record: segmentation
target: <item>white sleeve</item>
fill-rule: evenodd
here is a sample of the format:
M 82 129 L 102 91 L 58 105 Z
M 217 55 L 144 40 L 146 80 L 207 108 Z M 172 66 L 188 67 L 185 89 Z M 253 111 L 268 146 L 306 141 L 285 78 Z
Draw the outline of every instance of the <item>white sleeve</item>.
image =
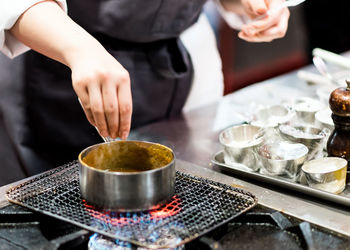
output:
M 241 30 L 242 26 L 247 23 L 249 22 L 249 18 L 246 16 L 242 16 L 226 10 L 224 8 L 219 0 L 215 0 L 215 1 L 218 11 L 227 24 L 232 28 L 237 30 Z
M 16 22 L 19 17 L 29 8 L 35 4 L 40 2 L 44 0 L 12 0 L 8 1 L 2 0 L 0 3 L 0 51 L 10 58 L 13 58 L 20 54 L 21 54 L 29 50 L 30 48 L 26 46 L 15 38 L 8 30 L 12 28 L 12 27 Z M 62 9 L 67 12 L 66 0 L 56 0 Z

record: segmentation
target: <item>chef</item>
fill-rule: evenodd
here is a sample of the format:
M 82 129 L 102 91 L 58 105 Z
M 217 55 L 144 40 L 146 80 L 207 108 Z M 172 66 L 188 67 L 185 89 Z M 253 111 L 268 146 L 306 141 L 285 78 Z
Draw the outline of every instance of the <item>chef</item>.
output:
M 31 49 L 26 55 L 23 97 L 23 104 L 13 108 L 9 118 L 18 132 L 12 139 L 20 161 L 28 175 L 34 174 L 75 159 L 83 148 L 102 141 L 100 136 L 127 139 L 130 129 L 180 114 L 190 90 L 193 77 L 193 67 L 191 58 L 178 37 L 181 33 L 196 22 L 206 0 L 154 0 L 150 1 L 138 0 L 68 0 L 69 16 L 66 15 L 67 7 L 64 0 L 14 0 L 0 3 L 0 50 L 11 58 Z M 269 13 L 267 11 L 281 4 L 284 0 L 245 0 L 237 1 L 224 0 L 217 2 L 220 11 L 231 26 L 238 22 L 240 30 L 239 37 L 252 42 L 270 41 L 284 36 L 288 25 L 289 13 L 287 8 Z M 236 12 L 235 17 L 228 11 Z M 264 18 L 256 18 L 267 13 Z

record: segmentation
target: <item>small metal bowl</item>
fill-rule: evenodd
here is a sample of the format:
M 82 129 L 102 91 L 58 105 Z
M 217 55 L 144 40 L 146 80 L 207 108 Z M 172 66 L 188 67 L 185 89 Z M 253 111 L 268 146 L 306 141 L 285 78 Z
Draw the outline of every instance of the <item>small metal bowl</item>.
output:
M 265 127 L 276 127 L 280 124 L 282 124 L 290 121 L 293 115 L 292 111 L 286 107 L 282 105 L 274 105 L 270 106 L 267 106 L 259 109 L 254 113 L 253 118 L 251 124 L 255 126 L 267 128 Z
M 292 179 L 296 179 L 299 175 L 302 164 L 305 162 L 307 155 L 308 149 L 305 145 L 298 143 L 292 143 L 284 141 L 277 142 L 267 143 L 259 147 L 258 151 L 258 156 L 264 170 L 266 170 L 265 174 L 276 176 L 274 175 L 279 175 L 286 176 Z
M 327 142 L 331 133 L 334 129 L 334 123 L 331 117 L 332 111 L 328 108 L 317 112 L 315 115 L 315 125 L 321 129 L 325 129 L 325 131 L 329 131 L 326 135 L 324 146 L 324 150 L 326 151 L 326 148 Z
M 297 99 L 293 107 L 296 113 L 297 123 L 302 124 L 314 125 L 315 121 L 315 113 L 324 108 L 324 106 L 320 101 L 310 98 L 306 97 L 302 97 L 302 98 Z
M 347 169 L 347 160 L 342 158 L 334 157 L 326 157 L 307 162 L 302 166 L 302 170 L 306 178 L 307 182 L 309 186 L 315 188 L 325 191 L 337 194 L 342 192 L 345 188 Z
M 258 171 L 258 165 L 256 161 L 256 157 L 254 151 L 258 146 L 262 144 L 263 140 L 263 134 L 260 128 L 252 125 L 245 124 L 231 127 L 227 129 L 220 133 L 219 138 L 220 143 L 224 146 L 224 159 L 225 163 L 230 165 L 237 163 L 243 164 L 249 168 L 254 171 Z
M 98 207 L 116 210 L 121 212 L 128 211 L 140 211 L 152 209 L 170 200 L 174 193 L 175 187 L 175 155 L 171 149 L 163 145 L 149 142 L 137 141 L 115 141 L 111 142 L 98 144 L 88 147 L 79 154 L 80 178 L 80 187 L 82 196 L 88 203 Z
M 308 153 L 307 160 L 310 160 L 322 157 L 323 155 L 323 149 L 326 142 L 327 135 L 331 132 L 327 129 L 322 129 L 314 127 L 308 126 L 301 126 L 279 125 L 279 129 L 281 136 L 285 139 L 295 143 L 301 143 L 308 147 L 309 151 Z
M 316 125 L 322 129 L 325 128 L 329 129 L 331 132 L 334 128 L 334 123 L 331 117 L 332 112 L 331 111 L 329 108 L 318 111 L 315 115 Z

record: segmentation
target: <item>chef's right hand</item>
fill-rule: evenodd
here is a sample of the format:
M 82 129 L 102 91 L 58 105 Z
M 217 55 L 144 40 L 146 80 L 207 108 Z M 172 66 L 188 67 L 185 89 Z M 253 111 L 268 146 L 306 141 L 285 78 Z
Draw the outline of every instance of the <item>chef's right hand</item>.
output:
M 72 81 L 73 87 L 79 99 L 89 122 L 98 129 L 99 133 L 104 137 L 127 139 L 129 133 L 131 124 L 132 102 L 130 79 L 128 71 L 112 56 L 102 47 L 98 47 L 88 53 L 81 53 L 70 67 L 72 71 Z

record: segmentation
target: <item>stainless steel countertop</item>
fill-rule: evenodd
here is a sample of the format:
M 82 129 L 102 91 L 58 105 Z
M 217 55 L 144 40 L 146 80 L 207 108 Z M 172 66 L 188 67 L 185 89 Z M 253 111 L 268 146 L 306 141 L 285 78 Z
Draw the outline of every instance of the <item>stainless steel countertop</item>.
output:
M 278 187 L 222 172 L 211 164 L 210 160 L 213 154 L 222 149 L 218 141 L 219 132 L 224 128 L 235 123 L 242 123 L 242 116 L 237 113 L 253 108 L 254 104 L 273 104 L 303 96 L 315 96 L 316 86 L 310 86 L 298 79 L 295 71 L 291 73 L 253 85 L 226 96 L 220 102 L 188 112 L 181 117 L 148 125 L 132 132 L 129 138 L 156 142 L 164 144 L 172 148 L 177 156 L 177 168 L 181 171 L 245 189 L 255 194 L 258 198 L 260 204 L 323 227 L 350 237 L 350 208 L 346 207 Z M 8 204 L 4 195 L 6 190 L 15 183 L 0 188 L 0 208 Z M 310 66 L 305 70 L 313 70 Z
M 317 98 L 315 90 L 321 86 L 308 84 L 297 77 L 297 72 L 295 71 L 242 89 L 224 97 L 222 101 L 187 113 L 181 118 L 155 123 L 132 132 L 131 139 L 148 140 L 161 143 L 173 148 L 176 154 L 177 158 L 196 165 L 181 164 L 180 168 L 187 172 L 231 185 L 237 185 L 257 195 L 260 204 L 283 212 L 290 215 L 345 235 L 350 236 L 350 208 L 296 192 L 245 178 L 221 171 L 210 163 L 212 155 L 222 149 L 218 139 L 219 132 L 226 127 L 244 121 L 239 113 L 253 108 L 259 105 L 276 104 L 294 99 L 298 97 L 308 96 Z M 316 72 L 312 65 L 302 69 L 309 71 Z

